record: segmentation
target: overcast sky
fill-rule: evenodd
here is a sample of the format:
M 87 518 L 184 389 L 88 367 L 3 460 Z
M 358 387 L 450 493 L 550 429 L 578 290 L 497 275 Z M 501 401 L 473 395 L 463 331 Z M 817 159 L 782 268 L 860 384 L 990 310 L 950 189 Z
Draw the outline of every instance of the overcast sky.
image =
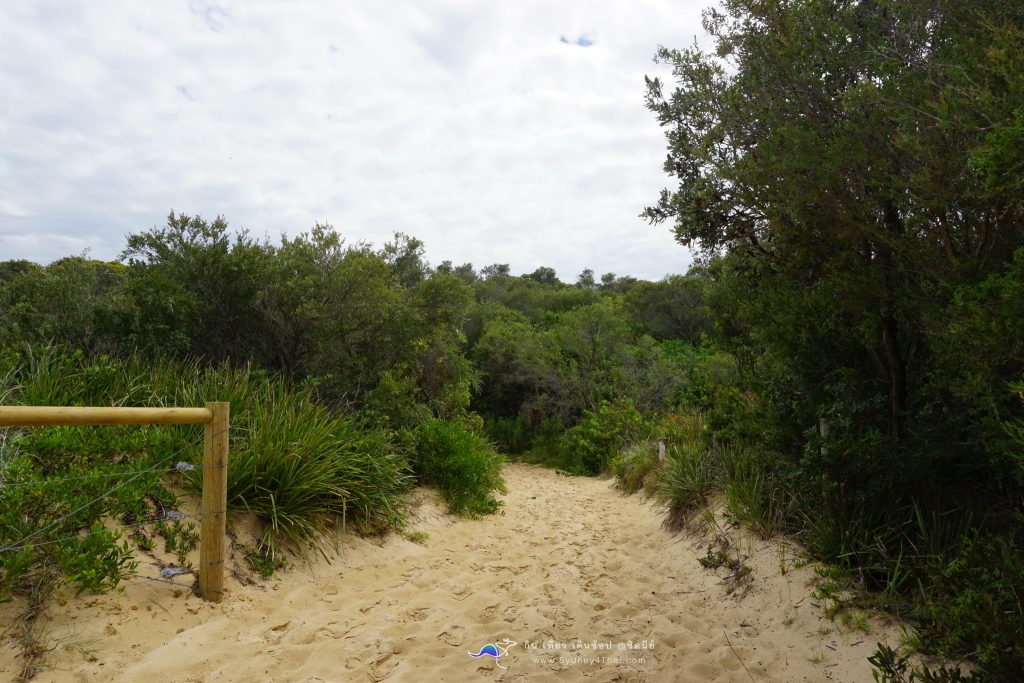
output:
M 705 1 L 555 2 L 496 1 L 128 2 L 70 0 L 66 2 L 2 2 L 0 10 L 0 260 L 23 258 L 43 263 L 88 249 L 93 258 L 116 259 L 127 234 L 163 224 L 169 210 L 225 219 L 259 236 L 302 233 L 318 222 L 332 224 L 349 242 L 368 241 L 379 246 L 398 230 L 424 240 L 430 262 L 509 263 L 515 274 L 548 265 L 569 282 L 585 267 L 651 279 L 687 270 L 691 255 L 672 240 L 669 226 L 650 227 L 637 216 L 668 181 L 660 169 L 666 153 L 663 132 L 643 105 L 644 75 L 664 75 L 665 69 L 651 61 L 658 44 L 682 48 L 701 38 L 700 15 Z

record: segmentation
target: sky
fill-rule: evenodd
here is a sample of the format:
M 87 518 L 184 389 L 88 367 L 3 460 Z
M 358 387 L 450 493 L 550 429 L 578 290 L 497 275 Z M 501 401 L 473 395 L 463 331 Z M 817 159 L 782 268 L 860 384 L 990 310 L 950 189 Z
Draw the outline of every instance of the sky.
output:
M 0 260 L 27 259 L 41 263 L 85 252 L 97 259 L 117 259 L 127 235 L 163 225 L 170 210 L 206 217 L 224 216 L 232 227 L 271 238 L 305 232 L 318 223 L 331 224 L 349 243 L 368 242 L 380 246 L 399 231 L 423 240 L 429 262 L 509 263 L 514 274 L 549 266 L 570 283 L 584 268 L 650 279 L 687 271 L 692 255 L 673 241 L 670 225 L 650 226 L 638 216 L 670 181 L 661 168 L 667 152 L 663 132 L 644 104 L 644 75 L 665 77 L 668 69 L 651 61 L 658 46 L 683 48 L 704 40 L 700 17 L 705 1 L 417 1 L 245 2 L 73 0 L 1 3 L 0 13 Z

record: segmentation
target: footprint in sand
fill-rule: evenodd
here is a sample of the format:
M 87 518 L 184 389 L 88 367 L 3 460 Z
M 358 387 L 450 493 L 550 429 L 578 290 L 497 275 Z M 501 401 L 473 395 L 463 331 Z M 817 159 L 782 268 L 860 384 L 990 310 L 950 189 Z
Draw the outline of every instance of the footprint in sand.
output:
M 374 608 L 382 602 L 383 602 L 384 598 L 381 598 L 370 604 L 366 604 L 358 609 L 364 615 Z
M 374 683 L 378 683 L 389 677 L 397 665 L 397 663 L 390 654 L 386 654 L 371 663 L 367 669 L 367 678 Z
M 695 680 L 709 680 L 721 673 L 717 667 L 705 662 L 698 662 L 690 665 L 687 670 L 691 674 L 695 677 Z
M 427 607 L 419 607 L 417 608 L 410 608 L 405 614 L 402 620 L 403 622 L 416 621 L 416 622 L 425 620 L 431 611 L 431 608 Z
M 467 586 L 462 584 L 456 584 L 451 586 L 450 593 L 452 598 L 459 601 L 465 601 L 474 591 Z
M 456 625 L 438 634 L 438 639 L 447 644 L 453 646 L 460 646 L 464 643 L 466 631 L 464 627 Z
M 286 633 L 291 622 L 287 620 L 286 622 L 273 626 L 263 634 L 262 638 L 264 642 L 270 645 L 275 645 L 279 644 Z

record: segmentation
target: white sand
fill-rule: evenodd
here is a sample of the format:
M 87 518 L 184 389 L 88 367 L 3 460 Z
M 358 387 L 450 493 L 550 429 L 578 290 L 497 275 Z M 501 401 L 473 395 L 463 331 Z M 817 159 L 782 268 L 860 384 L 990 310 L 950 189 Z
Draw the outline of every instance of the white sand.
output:
M 868 658 L 879 640 L 895 645 L 898 628 L 871 618 L 867 635 L 828 621 L 809 594 L 815 577 L 811 567 L 793 568 L 793 551 L 786 553 L 787 573 L 780 572 L 780 542 L 765 543 L 733 529 L 734 545 L 752 569 L 749 589 L 728 593 L 719 576 L 697 564 L 707 540 L 690 532 L 673 536 L 661 528 L 662 513 L 615 490 L 609 480 L 561 476 L 548 469 L 510 463 L 504 470 L 509 489 L 504 514 L 473 521 L 449 517 L 432 499 L 421 505 L 414 528 L 430 533 L 424 546 L 392 535 L 383 544 L 345 537 L 340 557 L 310 567 L 301 563 L 262 586 L 243 587 L 231 578 L 225 603 L 214 606 L 197 599 L 185 588 L 144 580 L 131 580 L 120 594 L 67 600 L 46 615 L 53 667 L 36 680 L 61 682 L 354 681 L 619 681 L 871 681 Z M 517 643 L 505 657 L 472 659 L 467 653 L 506 637 Z M 0 679 L 13 678 L 19 669 L 12 647 L 0 647 Z M 576 641 L 610 643 L 612 650 L 571 649 Z M 10 620 L 12 604 L 0 611 L 0 625 Z M 628 649 L 631 642 L 647 640 L 650 649 Z M 157 575 L 142 559 L 140 572 Z

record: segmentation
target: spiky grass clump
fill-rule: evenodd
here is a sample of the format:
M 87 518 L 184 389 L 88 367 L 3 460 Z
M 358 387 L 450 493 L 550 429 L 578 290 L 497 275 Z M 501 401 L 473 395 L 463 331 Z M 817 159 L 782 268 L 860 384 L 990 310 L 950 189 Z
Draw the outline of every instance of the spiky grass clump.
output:
M 228 492 L 229 506 L 253 512 L 266 526 L 262 543 L 274 550 L 279 539 L 287 540 L 299 551 L 309 548 L 324 555 L 334 521 L 341 519 L 358 523 L 365 530 L 377 530 L 400 525 L 404 518 L 400 495 L 408 486 L 404 460 L 395 454 L 385 434 L 362 429 L 350 419 L 333 415 L 301 392 L 274 391 L 267 401 L 255 401 L 244 419 L 229 462 Z
M 793 502 L 772 474 L 773 469 L 770 465 L 766 456 L 760 456 L 752 450 L 731 447 L 720 454 L 723 487 L 726 495 L 726 504 L 729 515 L 736 521 L 754 528 L 762 538 L 767 539 L 775 535 L 792 512 Z
M 683 528 L 687 523 L 690 513 L 707 505 L 707 497 L 715 487 L 715 475 L 713 469 L 713 459 L 709 451 L 701 447 L 683 447 L 677 446 L 669 449 L 658 487 L 659 498 L 666 505 L 667 513 L 664 525 L 671 530 L 676 531 Z
M 616 479 L 616 486 L 629 495 L 643 489 L 649 494 L 656 490 L 657 485 L 655 473 L 658 467 L 658 444 L 651 440 L 646 440 L 631 444 L 617 454 L 611 461 L 611 470 Z

